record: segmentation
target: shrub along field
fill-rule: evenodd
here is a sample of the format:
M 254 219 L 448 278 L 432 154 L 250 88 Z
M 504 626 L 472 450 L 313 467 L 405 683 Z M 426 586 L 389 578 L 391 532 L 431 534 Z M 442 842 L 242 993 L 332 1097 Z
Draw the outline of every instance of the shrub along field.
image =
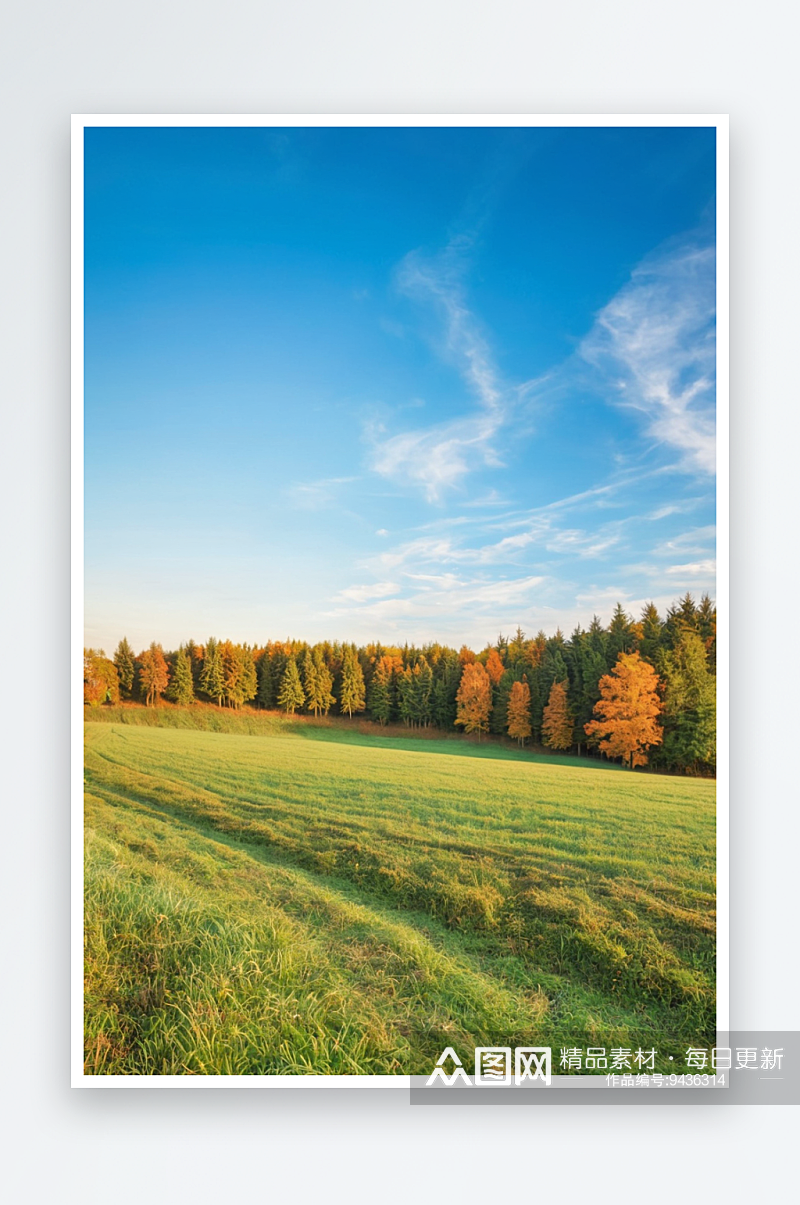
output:
M 194 729 L 212 722 L 188 711 L 164 710 L 159 718 L 170 728 L 150 726 L 151 711 L 86 726 L 85 1069 L 93 1074 L 427 1074 L 448 1044 L 470 1070 L 476 1045 L 552 1045 L 557 1066 L 560 1047 L 656 1047 L 664 1071 L 681 1066 L 687 1046 L 712 1043 L 715 1024 L 715 810 L 713 782 L 624 771 L 607 765 L 455 740 L 375 737 L 353 726 L 294 724 L 275 716 L 257 716 L 247 735 Z

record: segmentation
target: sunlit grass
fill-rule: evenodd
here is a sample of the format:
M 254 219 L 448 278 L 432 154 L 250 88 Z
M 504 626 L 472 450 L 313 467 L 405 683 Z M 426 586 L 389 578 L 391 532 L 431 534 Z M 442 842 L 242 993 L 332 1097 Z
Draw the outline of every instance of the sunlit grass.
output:
M 459 742 L 380 739 L 338 726 L 312 728 L 265 716 L 261 737 L 105 723 L 87 725 L 86 1070 L 95 1073 L 391 1073 L 428 1071 L 445 1045 L 453 1045 L 470 1066 L 474 1045 L 645 1045 L 681 1059 L 687 1046 L 712 1037 L 714 1026 L 714 790 L 708 781 L 628 773 L 588 763 L 560 764 Z

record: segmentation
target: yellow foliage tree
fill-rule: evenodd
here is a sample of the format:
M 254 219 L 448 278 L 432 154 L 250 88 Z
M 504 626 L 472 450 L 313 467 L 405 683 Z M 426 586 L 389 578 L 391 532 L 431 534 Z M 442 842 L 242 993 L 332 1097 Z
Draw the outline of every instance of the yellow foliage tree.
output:
M 486 670 L 491 682 L 492 686 L 497 686 L 504 672 L 504 665 L 496 650 L 492 648 L 489 653 L 485 665 Z
M 619 757 L 631 767 L 647 764 L 646 750 L 662 742 L 662 730 L 657 720 L 663 708 L 658 692 L 659 678 L 652 666 L 641 659 L 638 653 L 621 653 L 611 673 L 600 678 L 599 687 L 601 695 L 593 710 L 598 718 L 584 725 L 587 735 L 595 738 L 598 747 L 610 757 Z
M 573 743 L 573 718 L 569 709 L 567 695 L 567 681 L 553 682 L 547 704 L 544 709 L 542 727 L 543 743 L 551 748 L 562 750 L 570 748 Z
M 478 662 L 465 664 L 456 698 L 457 710 L 456 725 L 462 725 L 467 733 L 477 732 L 480 738 L 481 732 L 488 731 L 492 699 L 490 679 L 484 667 Z
M 511 738 L 519 740 L 521 747 L 531 734 L 530 711 L 530 689 L 526 679 L 522 681 L 516 681 L 512 684 L 507 707 L 508 733 Z

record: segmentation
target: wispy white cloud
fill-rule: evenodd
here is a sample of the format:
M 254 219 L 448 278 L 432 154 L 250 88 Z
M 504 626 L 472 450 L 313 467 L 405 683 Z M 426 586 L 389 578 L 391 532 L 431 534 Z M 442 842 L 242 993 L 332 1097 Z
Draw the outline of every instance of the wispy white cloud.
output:
M 713 557 L 702 561 L 669 566 L 666 571 L 670 576 L 679 577 L 684 579 L 693 578 L 714 578 L 716 574 L 716 561 Z
M 395 279 L 401 292 L 436 312 L 441 332 L 440 351 L 456 368 L 478 408 L 453 420 L 388 436 L 383 427 L 370 431 L 372 469 L 387 478 L 421 488 L 429 502 L 439 501 L 446 491 L 458 486 L 475 465 L 502 466 L 494 440 L 506 418 L 507 398 L 479 322 L 467 304 L 464 280 L 472 238 L 463 235 L 453 238 L 444 250 L 428 259 L 419 252 L 410 252 L 399 265 Z
M 373 584 L 351 586 L 340 591 L 335 600 L 343 600 L 360 603 L 389 596 L 398 593 L 400 588 L 395 582 L 378 582 Z
M 639 410 L 645 416 L 649 436 L 680 451 L 685 466 L 712 475 L 715 471 L 715 254 L 713 246 L 687 243 L 650 256 L 635 269 L 628 284 L 600 311 L 594 326 L 579 348 L 582 358 L 603 373 L 618 403 Z
M 671 558 L 675 556 L 694 556 L 713 555 L 716 541 L 716 526 L 712 524 L 701 527 L 691 528 L 657 544 L 652 550 L 654 556 Z
M 327 508 L 335 499 L 337 495 L 337 487 L 355 481 L 356 477 L 337 477 L 322 479 L 305 483 L 299 482 L 287 487 L 285 491 L 285 495 L 290 504 L 298 509 L 309 510 L 318 510 Z
M 430 621 L 440 629 L 442 620 L 461 622 L 466 615 L 484 617 L 502 613 L 509 622 L 515 609 L 528 604 L 532 596 L 545 580 L 542 575 L 527 575 L 523 577 L 497 580 L 459 576 L 453 573 L 433 574 L 406 574 L 402 596 L 363 600 L 351 596 L 359 587 L 341 593 L 333 602 L 339 606 L 328 614 L 338 617 L 351 614 L 392 625 L 396 621 L 415 619 Z M 351 607 L 342 604 L 353 603 Z

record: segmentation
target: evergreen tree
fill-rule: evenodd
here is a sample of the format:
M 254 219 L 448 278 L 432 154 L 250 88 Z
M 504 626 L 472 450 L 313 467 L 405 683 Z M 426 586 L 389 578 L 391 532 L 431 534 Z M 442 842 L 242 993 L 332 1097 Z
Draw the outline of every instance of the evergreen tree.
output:
M 663 624 L 655 604 L 650 602 L 643 608 L 641 622 L 642 635 L 639 645 L 639 650 L 642 657 L 652 665 L 657 666 L 663 639 Z
M 351 717 L 354 712 L 362 712 L 365 707 L 365 687 L 363 671 L 353 646 L 346 646 L 343 653 L 342 660 L 341 699 L 340 705 L 342 712 L 346 712 Z
M 593 719 L 595 707 L 601 696 L 600 681 L 606 673 L 606 661 L 604 652 L 596 648 L 590 639 L 584 639 L 582 653 L 582 687 L 578 709 L 576 713 L 576 726 L 575 743 L 579 745 L 586 735 L 586 725 Z
M 123 698 L 130 698 L 133 692 L 135 669 L 135 657 L 127 638 L 123 637 L 118 646 L 113 658 L 113 663 L 117 672 L 119 691 Z
M 588 631 L 589 644 L 593 651 L 602 653 L 605 659 L 607 639 L 607 635 L 597 615 L 594 615 Z
M 716 608 L 707 593 L 702 596 L 697 616 L 699 633 L 704 643 L 707 652 L 709 673 L 716 674 Z
M 307 647 L 304 653 L 302 664 L 302 681 L 305 697 L 305 708 L 317 715 L 318 707 L 314 700 L 318 697 L 318 686 L 316 678 L 316 666 L 311 649 Z
M 382 726 L 388 723 L 392 716 L 394 701 L 394 674 L 392 657 L 386 656 L 381 656 L 377 663 L 370 683 L 368 699 L 370 713 L 373 719 L 377 720 Z
M 492 691 L 492 710 L 490 720 L 490 731 L 495 734 L 504 734 L 508 727 L 508 711 L 510 696 L 514 685 L 517 680 L 517 671 L 509 668 L 504 671 L 499 681 Z M 528 687 L 527 696 L 528 702 L 526 707 L 530 707 L 530 691 Z
M 568 679 L 568 671 L 565 654 L 566 650 L 563 636 L 559 630 L 554 637 L 547 640 L 541 660 L 540 667 L 541 674 L 540 679 L 542 690 L 548 696 L 553 683 L 557 681 L 563 681 Z
M 608 630 L 608 639 L 606 643 L 606 661 L 609 669 L 616 663 L 620 653 L 629 653 L 635 651 L 638 643 L 632 620 L 625 612 L 620 603 L 617 603 Z
M 237 687 L 236 705 L 240 706 L 251 701 L 256 697 L 258 685 L 257 673 L 252 651 L 248 644 L 239 647 L 239 655 L 240 669 Z
M 415 711 L 414 702 L 414 681 L 412 669 L 408 666 L 396 676 L 396 683 L 399 717 L 407 727 L 413 724 Z
M 413 718 L 417 725 L 426 727 L 430 724 L 432 717 L 433 700 L 432 696 L 434 683 L 433 672 L 426 658 L 423 654 L 414 666 L 412 695 L 413 703 Z
M 291 651 L 288 645 L 275 644 L 270 651 L 270 675 L 272 680 L 273 700 L 273 706 L 279 706 L 278 695 Z
M 545 695 L 542 684 L 542 672 L 540 664 L 528 669 L 527 674 L 530 692 L 530 713 L 533 742 L 541 741 L 541 732 L 545 699 Z
M 543 741 L 548 747 L 561 750 L 570 748 L 573 741 L 573 718 L 569 710 L 567 695 L 567 680 L 559 682 L 554 682 L 550 690 L 548 702 L 544 710 L 542 726 Z
M 445 649 L 438 662 L 433 691 L 432 708 L 433 717 L 436 724 L 443 729 L 451 729 L 455 726 L 456 712 L 456 697 L 460 681 L 462 667 L 457 653 L 451 649 Z
M 204 651 L 202 647 L 190 639 L 184 647 L 189 660 L 192 674 L 193 686 L 193 691 L 195 695 L 200 688 L 200 678 L 202 670 Z
M 219 656 L 222 668 L 224 700 L 229 706 L 237 707 L 243 703 L 243 684 L 244 660 L 242 647 L 234 644 L 230 641 L 224 641 L 219 646 Z
M 326 715 L 336 700 L 332 693 L 333 678 L 323 658 L 321 646 L 316 646 L 312 651 L 307 650 L 304 661 L 304 683 L 307 708 L 316 716 L 320 714 Z
M 303 705 L 305 698 L 295 658 L 290 656 L 287 660 L 281 682 L 277 700 L 280 707 L 288 714 L 294 715 L 295 711 Z
M 222 706 L 225 688 L 222 662 L 217 641 L 212 636 L 206 644 L 200 680 L 200 688 L 207 697 L 216 701 L 218 705 Z
M 274 706 L 276 693 L 269 650 L 267 647 L 262 654 L 257 665 L 257 690 L 256 699 L 258 706 L 264 709 L 268 709 Z
M 508 720 L 507 727 L 508 735 L 513 739 L 518 739 L 522 748 L 531 734 L 530 713 L 530 691 L 526 678 L 521 681 L 514 681 L 511 687 L 507 706 Z
M 714 766 L 716 758 L 716 681 L 709 669 L 706 649 L 700 634 L 687 628 L 681 634 L 674 650 L 665 654 L 660 668 L 665 681 L 663 708 L 664 738 L 659 760 L 671 767 L 697 770 L 699 764 Z
M 170 683 L 166 693 L 168 699 L 180 706 L 187 706 L 194 702 L 194 687 L 190 657 L 182 645 L 174 658 Z
M 678 643 L 682 632 L 687 630 L 696 631 L 698 626 L 698 613 L 691 594 L 687 593 L 677 604 L 668 608 L 664 629 L 664 643 L 667 648 L 674 649 Z
M 505 665 L 512 667 L 517 663 L 523 660 L 525 649 L 525 634 L 518 625 L 514 636 L 507 646 Z

